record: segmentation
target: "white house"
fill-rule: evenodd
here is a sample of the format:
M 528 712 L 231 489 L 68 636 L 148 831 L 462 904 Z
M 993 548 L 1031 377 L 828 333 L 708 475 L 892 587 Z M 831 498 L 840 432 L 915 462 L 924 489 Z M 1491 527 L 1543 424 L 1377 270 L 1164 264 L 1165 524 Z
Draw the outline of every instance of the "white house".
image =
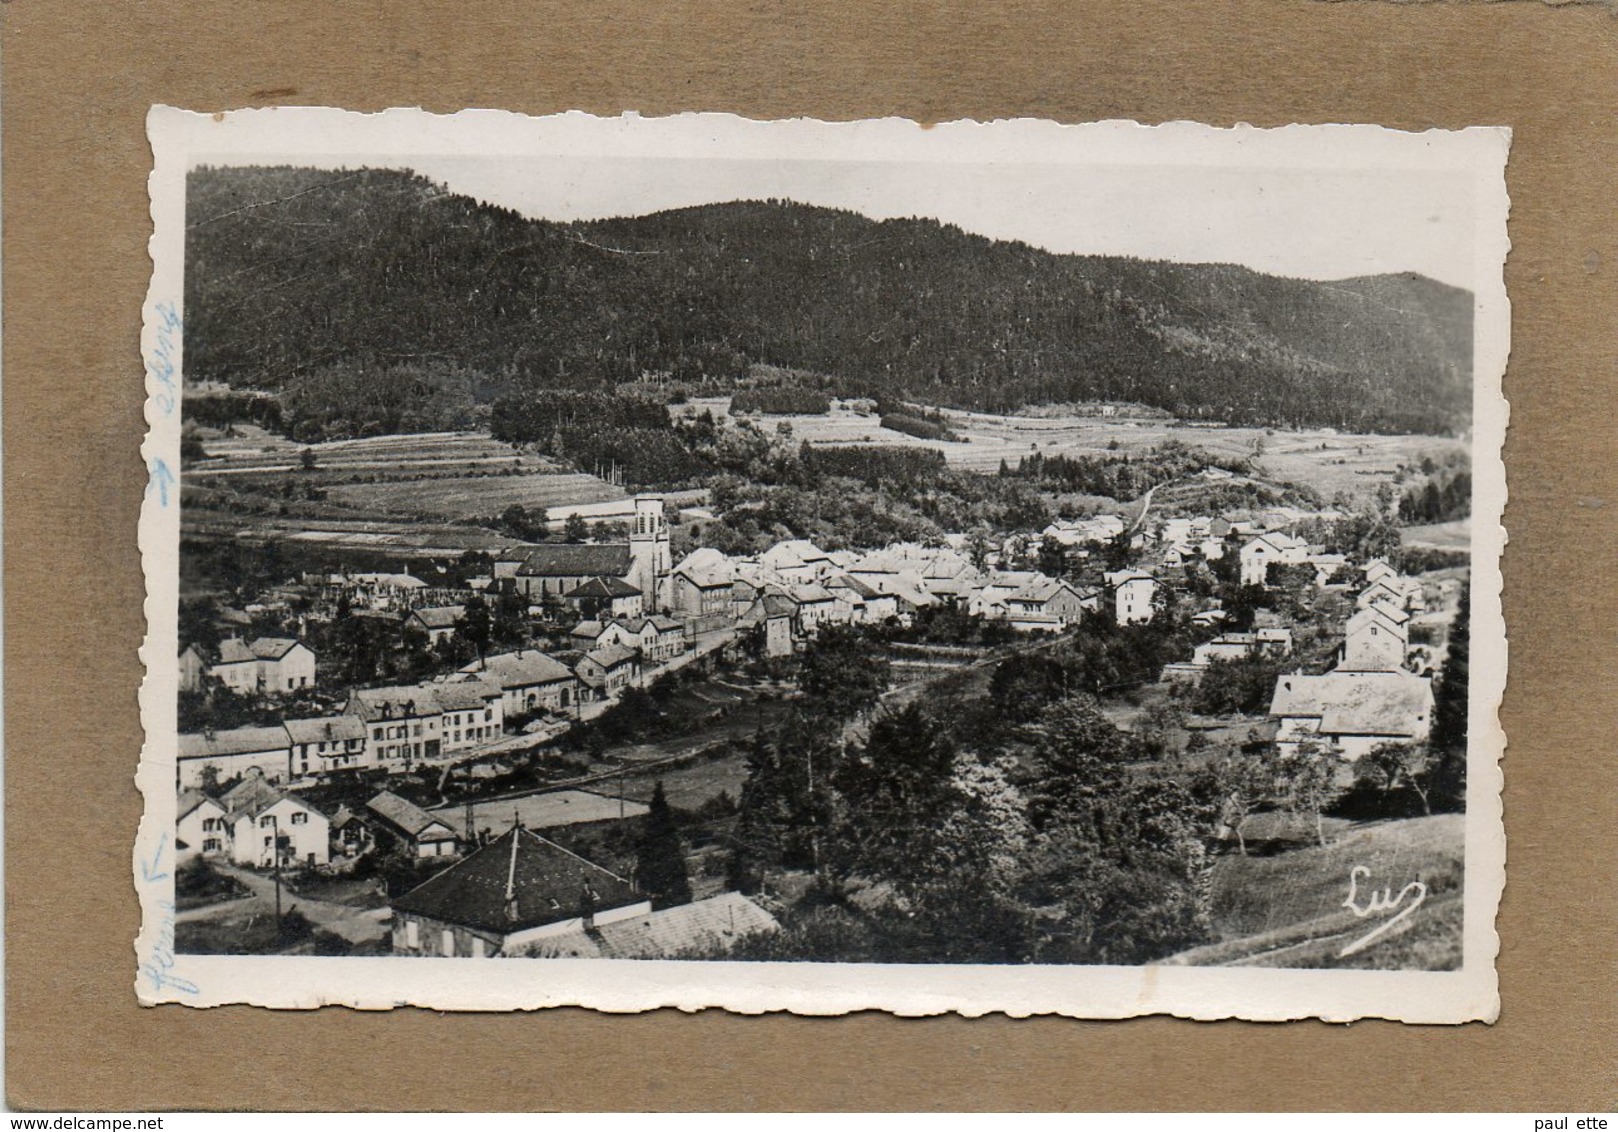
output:
M 1240 552 L 1240 578 L 1243 585 L 1266 585 L 1270 565 L 1302 564 L 1307 560 L 1309 551 L 1306 543 L 1289 535 L 1278 532 L 1271 532 L 1254 538 L 1244 545 Z
M 229 638 L 220 644 L 220 661 L 210 669 L 209 673 L 233 691 L 243 695 L 282 694 L 313 686 L 316 675 L 316 654 L 300 641 L 286 638 L 258 638 L 245 642 L 238 638 Z
M 414 629 L 423 633 L 428 637 L 429 643 L 434 646 L 454 635 L 465 618 L 465 605 L 456 605 L 423 607 L 413 610 L 405 619 L 404 624 L 407 629 Z
M 1136 570 L 1125 570 L 1105 574 L 1105 581 L 1114 588 L 1116 622 L 1121 625 L 1151 622 L 1155 613 L 1153 605 L 1157 587 L 1156 580 L 1149 574 Z
M 446 823 L 392 792 L 384 790 L 368 800 L 364 806 L 377 825 L 397 842 L 408 847 L 410 855 L 419 858 L 453 856 L 457 853 L 458 841 L 456 834 Z
M 196 856 L 215 857 L 224 855 L 229 849 L 229 831 L 224 807 L 215 799 L 197 789 L 187 789 L 179 792 L 176 828 L 176 859 L 182 862 Z
M 257 775 L 250 775 L 218 799 L 226 814 L 230 840 L 229 853 L 232 861 L 239 865 L 266 868 L 275 865 L 278 845 L 281 865 L 323 865 L 329 862 L 330 823 L 326 816 L 296 796 L 281 792 Z

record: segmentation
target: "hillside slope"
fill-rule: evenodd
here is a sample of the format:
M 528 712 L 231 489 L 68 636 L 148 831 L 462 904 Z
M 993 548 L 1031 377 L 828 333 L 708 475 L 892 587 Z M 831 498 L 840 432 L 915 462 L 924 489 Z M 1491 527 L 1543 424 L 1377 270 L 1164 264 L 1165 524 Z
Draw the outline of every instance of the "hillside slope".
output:
M 1273 277 L 1231 265 L 1184 265 L 1048 253 L 1022 244 L 992 241 L 931 220 L 873 221 L 853 213 L 782 202 L 733 202 L 589 224 L 532 220 L 442 189 L 409 172 L 254 168 L 198 170 L 191 175 L 188 202 L 186 306 L 188 376 L 274 390 L 319 379 L 321 412 L 367 412 L 366 401 L 417 394 L 486 400 L 501 391 L 611 385 L 657 369 L 682 377 L 729 378 L 758 361 L 834 374 L 846 393 L 897 396 L 995 412 L 1057 399 L 1136 401 L 1191 418 L 1378 431 L 1451 432 L 1466 427 L 1470 402 L 1471 295 L 1417 276 L 1388 276 L 1323 283 Z M 399 374 L 386 396 L 351 374 L 380 369 Z

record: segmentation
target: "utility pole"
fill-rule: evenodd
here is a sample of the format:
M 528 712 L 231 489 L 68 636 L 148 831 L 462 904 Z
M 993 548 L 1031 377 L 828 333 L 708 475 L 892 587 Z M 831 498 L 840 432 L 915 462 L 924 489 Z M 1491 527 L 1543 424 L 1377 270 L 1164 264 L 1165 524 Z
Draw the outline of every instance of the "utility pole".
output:
M 277 817 L 272 813 L 271 817 L 273 835 L 272 841 L 273 868 L 275 887 L 275 919 L 277 934 L 281 931 L 282 921 L 281 860 L 279 826 Z

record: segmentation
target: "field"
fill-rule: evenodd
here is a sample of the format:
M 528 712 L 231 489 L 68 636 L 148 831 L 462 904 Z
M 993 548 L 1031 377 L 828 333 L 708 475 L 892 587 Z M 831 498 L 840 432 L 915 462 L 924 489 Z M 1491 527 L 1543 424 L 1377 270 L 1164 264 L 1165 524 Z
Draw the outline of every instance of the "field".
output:
M 1346 966 L 1379 968 L 1453 969 L 1460 963 L 1464 816 L 1446 815 L 1365 824 L 1332 823 L 1325 849 L 1312 844 L 1269 855 L 1226 855 L 1214 869 L 1214 920 L 1221 942 L 1184 953 L 1172 961 L 1185 964 L 1299 967 Z M 1344 960 L 1338 953 L 1389 917 L 1385 913 L 1361 918 L 1345 908 L 1351 870 L 1358 865 L 1370 871 L 1358 881 L 1357 904 L 1365 909 L 1372 889 L 1397 893 L 1413 880 L 1422 882 L 1428 891 L 1418 910 L 1369 946 Z M 1277 815 L 1258 815 L 1243 828 L 1251 843 L 1285 832 L 1289 838 L 1308 835 L 1301 827 L 1277 831 Z
M 732 799 L 740 799 L 742 786 L 747 777 L 747 762 L 744 755 L 737 753 L 715 759 L 703 760 L 623 781 L 622 792 L 624 797 L 641 802 L 649 801 L 658 781 L 662 781 L 669 804 L 679 809 L 693 810 L 723 793 L 728 793 Z
M 890 445 L 939 449 L 950 466 L 992 474 L 1004 459 L 1010 466 L 1031 453 L 1101 456 L 1135 453 L 1173 439 L 1213 454 L 1252 460 L 1259 475 L 1268 480 L 1297 483 L 1314 489 L 1328 500 L 1341 491 L 1359 500 L 1371 497 L 1379 483 L 1387 481 L 1400 464 L 1418 464 L 1423 454 L 1437 455 L 1464 447 L 1461 441 L 1445 437 L 1347 434 L 1328 430 L 1289 431 L 1254 428 L 1194 428 L 1163 419 L 1064 415 L 996 415 L 945 410 L 962 442 L 929 441 L 881 428 L 878 417 L 835 406 L 828 415 L 772 415 L 755 419 L 766 432 L 788 424 L 795 439 L 815 445 Z M 728 418 L 729 400 L 703 397 L 678 408 L 683 415 L 707 410 L 718 419 Z
M 514 504 L 530 512 L 624 499 L 628 493 L 593 476 L 561 472 L 493 477 L 436 478 L 416 481 L 400 480 L 368 484 L 349 484 L 327 488 L 327 498 L 360 509 L 447 519 L 493 518 Z
M 1445 523 L 1407 527 L 1401 531 L 1402 543 L 1407 546 L 1460 551 L 1470 550 L 1470 522 L 1464 519 Z
M 205 439 L 208 458 L 184 470 L 186 484 L 250 492 L 276 489 L 287 483 L 321 488 L 329 505 L 363 515 L 398 515 L 450 521 L 492 518 L 514 504 L 532 512 L 595 505 L 627 498 L 626 490 L 592 475 L 573 472 L 547 458 L 520 453 L 482 433 L 437 433 L 388 436 L 303 446 L 248 426 L 238 426 L 239 437 Z M 301 453 L 310 451 L 313 465 L 306 467 Z

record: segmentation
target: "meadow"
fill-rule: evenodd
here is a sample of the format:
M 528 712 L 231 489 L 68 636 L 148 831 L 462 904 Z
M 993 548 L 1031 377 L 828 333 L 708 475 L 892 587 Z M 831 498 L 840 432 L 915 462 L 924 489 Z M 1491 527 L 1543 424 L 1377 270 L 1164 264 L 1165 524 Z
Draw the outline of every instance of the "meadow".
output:
M 823 415 L 770 415 L 749 417 L 769 435 L 787 424 L 794 439 L 817 445 L 887 445 L 934 448 L 942 452 L 950 467 L 993 474 L 1003 461 L 1014 467 L 1019 459 L 1037 451 L 1046 455 L 1097 456 L 1139 453 L 1168 441 L 1177 441 L 1215 455 L 1249 460 L 1260 478 L 1309 486 L 1328 500 L 1340 493 L 1365 501 L 1403 465 L 1417 465 L 1424 455 L 1438 456 L 1465 448 L 1464 442 L 1451 437 L 1341 433 L 1325 429 L 1296 431 L 1225 427 L 1197 427 L 1151 417 L 1065 415 L 1044 411 L 1037 415 L 1000 415 L 944 410 L 962 441 L 955 442 L 924 440 L 881 427 L 878 417 L 836 404 Z M 728 398 L 700 398 L 677 408 L 681 416 L 709 411 L 717 420 L 730 418 Z

